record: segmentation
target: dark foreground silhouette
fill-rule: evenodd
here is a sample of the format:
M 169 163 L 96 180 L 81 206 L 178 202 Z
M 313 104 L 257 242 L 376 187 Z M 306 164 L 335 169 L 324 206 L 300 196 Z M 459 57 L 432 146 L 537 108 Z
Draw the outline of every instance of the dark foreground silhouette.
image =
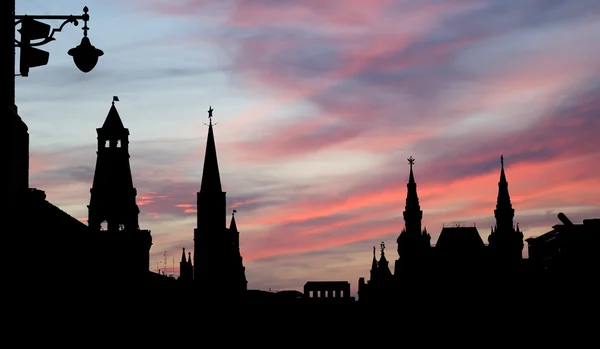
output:
M 208 132 L 202 177 L 197 195 L 197 224 L 192 236 L 194 245 L 193 253 L 182 250 L 179 278 L 150 271 L 151 230 L 140 229 L 138 218 L 140 211 L 136 201 L 136 192 L 129 162 L 129 131 L 124 125 L 115 105 L 115 97 L 103 124 L 97 131 L 97 149 L 95 175 L 91 184 L 87 226 L 47 201 L 43 191 L 28 187 L 28 130 L 14 108 L 9 109 L 11 151 L 9 159 L 8 204 L 4 212 L 11 219 L 9 227 L 16 237 L 13 246 L 26 246 L 19 268 L 12 281 L 17 285 L 30 289 L 44 290 L 42 296 L 60 294 L 64 296 L 73 290 L 114 295 L 116 290 L 159 290 L 177 295 L 179 301 L 219 302 L 257 304 L 365 304 L 398 305 L 408 308 L 431 303 L 462 307 L 509 302 L 523 302 L 523 295 L 536 295 L 528 303 L 546 301 L 545 294 L 561 289 L 560 295 L 575 294 L 581 298 L 598 290 L 598 238 L 600 234 L 600 219 L 589 219 L 575 225 L 563 214 L 557 215 L 563 224 L 555 225 L 549 233 L 528 240 L 530 259 L 522 259 L 523 235 L 518 225 L 513 223 L 515 213 L 510 198 L 503 156 L 501 160 L 497 202 L 494 212 L 496 223 L 485 245 L 474 223 L 444 225 L 436 245 L 432 245 L 427 229 L 421 226 L 423 212 L 420 206 L 414 172 L 415 159 L 410 157 L 404 221 L 405 225 L 397 240 L 398 257 L 391 272 L 384 242 L 380 245 L 379 258 L 374 246 L 369 279 L 359 278 L 357 298 L 351 296 L 351 284 L 346 281 L 308 281 L 302 292 L 292 290 L 273 292 L 248 289 L 240 246 L 240 231 L 233 211 L 227 225 L 226 193 L 222 189 L 212 118 L 214 110 L 209 108 Z

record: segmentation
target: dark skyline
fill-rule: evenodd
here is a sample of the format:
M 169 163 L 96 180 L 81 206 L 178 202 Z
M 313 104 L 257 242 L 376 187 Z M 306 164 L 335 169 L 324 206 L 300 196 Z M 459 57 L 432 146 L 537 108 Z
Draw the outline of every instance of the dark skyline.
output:
M 504 153 L 516 220 L 526 237 L 543 234 L 556 222 L 556 214 L 562 210 L 574 221 L 600 216 L 599 141 L 594 135 L 599 128 L 599 36 L 600 9 L 592 0 L 549 7 L 538 1 L 512 2 L 489 1 L 477 9 L 450 0 L 444 8 L 416 6 L 416 2 L 403 1 L 404 7 L 384 8 L 378 1 L 359 3 L 352 13 L 337 2 L 323 13 L 301 11 L 303 5 L 280 5 L 283 21 L 269 21 L 271 11 L 257 3 L 252 16 L 244 15 L 249 9 L 238 6 L 232 13 L 219 6 L 185 10 L 147 8 L 140 14 L 142 2 L 118 3 L 122 10 L 114 17 L 117 1 L 66 1 L 40 7 L 28 2 L 17 2 L 17 14 L 76 13 L 86 4 L 94 14 L 90 37 L 106 54 L 94 72 L 84 75 L 75 69 L 65 51 L 81 39 L 80 27 L 71 28 L 47 48 L 51 53 L 48 67 L 32 69 L 28 78 L 17 78 L 17 106 L 31 133 L 31 186 L 45 190 L 50 201 L 85 222 L 95 162 L 96 129 L 102 125 L 112 95 L 121 97 L 117 108 L 130 132 L 131 166 L 141 212 L 139 226 L 152 231 L 151 269 L 168 253 L 168 263 L 181 256 L 181 247 L 192 248 L 189 236 L 195 225 L 195 192 L 199 190 L 206 135 L 206 108 L 212 104 L 223 190 L 228 192 L 228 210 L 237 209 L 249 287 L 301 289 L 306 280 L 340 278 L 354 283 L 370 260 L 371 246 L 394 241 L 403 226 L 402 213 L 406 191 L 406 157 L 414 156 L 424 223 L 435 242 L 443 224 L 458 220 L 476 223 L 485 241 L 493 222 L 500 155 Z M 505 6 L 523 13 L 507 12 L 494 23 L 484 21 Z M 178 41 L 169 38 L 170 28 L 185 27 Z M 239 32 L 256 33 L 252 40 L 239 38 Z M 151 23 L 161 23 L 161 30 L 145 31 Z M 286 40 L 285 33 L 305 32 Z M 132 57 L 147 58 L 135 65 Z M 309 31 L 305 23 L 314 20 Z

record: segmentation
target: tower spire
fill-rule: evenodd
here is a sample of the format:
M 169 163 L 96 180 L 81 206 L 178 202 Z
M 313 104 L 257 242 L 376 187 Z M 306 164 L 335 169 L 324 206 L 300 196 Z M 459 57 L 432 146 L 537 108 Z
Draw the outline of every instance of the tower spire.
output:
M 229 229 L 233 232 L 237 232 L 237 225 L 235 219 L 235 213 L 238 211 L 234 209 L 232 213 L 232 216 Z
M 103 125 L 102 124 L 102 128 L 106 133 L 110 133 L 112 137 L 116 133 L 123 133 L 124 130 L 126 130 L 118 112 L 115 106 L 115 101 L 119 101 L 119 98 L 117 96 L 113 96 L 111 107 Z
M 409 234 L 416 233 L 420 234 L 421 232 L 422 211 L 420 207 L 419 200 L 417 192 L 417 185 L 414 176 L 413 167 L 416 160 L 411 156 L 407 159 L 410 166 L 409 179 L 407 185 L 407 194 L 404 215 L 406 230 Z
M 504 158 L 501 154 L 500 159 L 501 167 L 500 176 L 498 184 L 498 189 L 497 204 L 494 213 L 496 220 L 498 230 L 510 230 L 514 229 L 513 225 L 514 211 L 511 201 L 508 188 L 508 184 L 506 177 L 504 166 Z
M 204 163 L 201 186 L 200 192 L 222 192 L 222 188 L 221 183 L 218 163 L 213 128 L 214 124 L 212 123 L 213 113 L 214 110 L 211 105 L 208 110 L 208 114 L 209 122 L 208 127 L 209 127 L 207 140 L 205 154 Z
M 425 230 L 421 230 L 423 213 L 421 209 L 417 192 L 417 185 L 415 180 L 413 167 L 415 163 L 415 158 L 411 156 L 407 160 L 409 164 L 409 179 L 407 185 L 407 192 L 405 208 L 403 215 L 405 225 L 397 239 L 397 250 L 400 258 L 396 260 L 394 272 L 398 275 L 405 273 L 414 274 L 416 270 L 420 270 L 423 257 L 427 255 L 431 246 L 430 241 L 430 236 Z M 417 262 L 413 261 L 420 260 Z
M 406 160 L 408 160 L 410 168 L 409 181 L 408 183 L 411 184 L 416 184 L 414 177 L 413 171 L 413 167 L 415 159 L 411 156 Z
M 373 246 L 373 253 L 372 264 L 370 272 L 370 280 L 374 280 L 376 279 L 378 264 L 376 257 L 376 248 L 377 247 Z
M 372 266 L 372 270 L 375 270 L 377 267 L 376 250 L 376 248 L 374 245 L 373 247 L 373 251 Z
M 514 216 L 514 209 L 512 205 L 508 189 L 508 184 L 506 177 L 504 166 L 504 158 L 501 154 L 500 161 L 501 164 L 500 177 L 498 184 L 498 192 L 496 208 L 493 213 L 496 219 L 496 225 L 492 232 L 488 238 L 489 244 L 496 256 L 502 259 L 507 258 L 516 261 L 522 259 L 523 239 L 523 235 L 517 225 L 516 231 L 513 224 Z

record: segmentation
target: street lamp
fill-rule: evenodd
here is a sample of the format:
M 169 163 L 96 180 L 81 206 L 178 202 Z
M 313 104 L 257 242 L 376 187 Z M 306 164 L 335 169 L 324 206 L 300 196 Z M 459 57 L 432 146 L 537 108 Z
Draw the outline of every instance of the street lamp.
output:
M 84 24 L 83 28 L 84 36 L 78 46 L 69 50 L 68 54 L 73 57 L 75 65 L 84 73 L 90 72 L 96 65 L 99 57 L 103 55 L 103 51 L 94 47 L 87 36 L 89 16 L 87 6 L 83 8 L 83 15 L 73 16 L 75 15 L 48 15 L 44 16 L 40 15 L 15 15 L 15 26 L 21 24 L 19 31 L 21 35 L 21 41 L 15 40 L 15 47 L 19 47 L 21 51 L 20 60 L 20 75 L 27 78 L 30 68 L 46 65 L 49 59 L 49 53 L 36 48 L 55 40 L 54 34 L 61 31 L 66 24 L 71 23 L 77 27 L 79 23 L 78 20 L 83 20 Z M 50 25 L 37 21 L 38 20 L 64 20 L 60 27 L 51 29 Z M 32 44 L 31 40 L 43 40 Z

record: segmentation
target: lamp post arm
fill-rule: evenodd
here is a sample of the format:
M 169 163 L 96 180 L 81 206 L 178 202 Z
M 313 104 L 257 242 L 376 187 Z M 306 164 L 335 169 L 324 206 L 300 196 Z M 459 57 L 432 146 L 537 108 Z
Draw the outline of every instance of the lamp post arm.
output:
M 57 32 L 61 32 L 65 25 L 69 23 L 73 23 L 74 26 L 78 26 L 78 20 L 75 16 L 71 16 L 71 18 L 67 18 L 58 28 L 52 28 L 52 30 L 50 34 L 44 39 L 40 42 L 34 43 L 30 43 L 29 47 L 30 46 L 34 47 L 35 46 L 41 46 L 46 44 L 54 40 L 55 40 L 54 35 Z M 19 41 L 15 39 L 15 47 L 18 47 L 20 45 L 20 41 Z M 21 21 L 18 21 L 14 23 L 16 25 Z M 35 19 L 35 16 L 31 16 L 29 17 Z M 51 16 L 47 16 L 45 17 L 49 17 Z M 56 16 L 59 17 L 61 16 Z M 80 17 L 82 16 L 77 16 Z
M 79 24 L 78 20 L 82 20 L 85 24 L 83 29 L 84 31 L 84 36 L 87 36 L 87 29 L 88 31 L 87 23 L 90 17 L 88 13 L 88 9 L 87 6 L 83 8 L 84 14 L 80 15 L 15 15 L 15 26 L 23 22 L 24 19 L 41 20 L 65 20 L 58 28 L 53 28 L 50 34 L 40 42 L 34 43 L 30 43 L 29 46 L 41 46 L 50 42 L 54 40 L 54 33 L 62 31 L 62 30 L 66 24 L 71 23 L 75 26 Z M 21 43 L 15 39 L 15 47 L 18 47 Z

